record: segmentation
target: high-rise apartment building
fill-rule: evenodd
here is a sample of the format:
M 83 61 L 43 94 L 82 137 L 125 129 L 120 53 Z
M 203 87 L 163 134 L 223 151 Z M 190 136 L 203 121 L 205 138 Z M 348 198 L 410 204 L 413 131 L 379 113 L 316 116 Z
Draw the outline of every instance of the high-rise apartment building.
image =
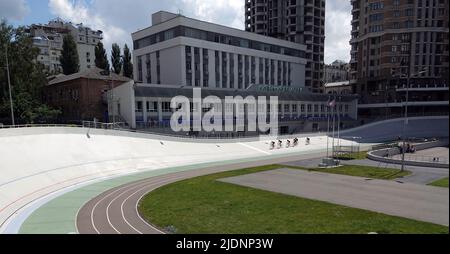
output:
M 324 53 L 325 31 L 325 0 L 245 0 L 246 16 L 245 25 L 247 31 L 290 41 L 306 45 L 305 57 L 307 61 L 305 76 L 305 85 L 311 92 L 323 92 L 322 82 L 324 73 Z
M 31 25 L 29 29 L 30 33 L 33 38 L 33 45 L 41 50 L 38 56 L 37 61 L 43 64 L 50 73 L 57 73 L 62 71 L 59 59 L 63 48 L 63 37 L 68 34 L 71 34 L 75 40 L 79 57 L 80 70 L 81 72 L 95 66 L 95 47 L 103 38 L 103 31 L 95 31 L 81 24 L 76 25 L 59 19 L 55 19 L 44 25 L 36 24 Z
M 374 116 L 379 114 L 392 115 L 402 115 L 408 98 L 410 114 L 423 114 L 439 112 L 448 112 L 449 41 L 449 0 L 351 0 L 352 7 L 351 56 L 351 72 L 350 76 L 353 92 L 360 94 L 360 115 Z

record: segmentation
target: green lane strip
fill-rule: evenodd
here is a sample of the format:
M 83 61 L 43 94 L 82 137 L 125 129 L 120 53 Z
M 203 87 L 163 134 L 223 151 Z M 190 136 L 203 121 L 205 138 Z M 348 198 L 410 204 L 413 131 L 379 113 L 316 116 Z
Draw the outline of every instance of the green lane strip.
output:
M 28 217 L 22 225 L 19 231 L 20 234 L 73 234 L 78 233 L 76 227 L 76 216 L 79 210 L 85 203 L 108 190 L 125 184 L 144 179 L 161 175 L 215 166 L 220 166 L 239 163 L 252 162 L 262 159 L 272 159 L 297 155 L 305 155 L 314 154 L 326 151 L 325 149 L 320 149 L 303 152 L 294 152 L 276 155 L 270 155 L 266 156 L 207 163 L 162 169 L 154 170 L 115 178 L 92 184 L 62 195 L 50 201 L 39 208 Z

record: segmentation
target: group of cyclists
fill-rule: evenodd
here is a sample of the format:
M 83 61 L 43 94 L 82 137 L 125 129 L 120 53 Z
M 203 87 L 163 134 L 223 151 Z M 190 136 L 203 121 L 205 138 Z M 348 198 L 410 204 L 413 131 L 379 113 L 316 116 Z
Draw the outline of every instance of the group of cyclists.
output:
M 288 139 L 286 142 L 286 148 L 295 147 L 299 145 L 299 140 L 298 138 L 294 138 L 292 141 Z M 276 148 L 276 143 L 277 145 L 277 149 L 281 149 L 283 146 L 283 141 L 281 140 L 276 141 L 278 142 L 272 141 L 271 141 L 270 145 L 270 149 L 272 150 Z M 305 144 L 308 145 L 310 144 L 310 140 L 309 136 L 306 140 Z

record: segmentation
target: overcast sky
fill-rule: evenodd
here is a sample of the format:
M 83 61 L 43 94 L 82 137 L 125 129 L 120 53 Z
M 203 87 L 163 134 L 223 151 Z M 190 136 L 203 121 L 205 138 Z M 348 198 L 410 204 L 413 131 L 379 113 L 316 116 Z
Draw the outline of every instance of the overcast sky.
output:
M 114 41 L 122 45 L 126 43 L 131 44 L 131 33 L 151 25 L 151 13 L 161 10 L 180 12 L 186 16 L 237 28 L 244 29 L 244 0 L 121 0 L 0 0 L 0 17 L 5 18 L 15 25 L 28 25 L 32 23 L 45 23 L 49 20 L 58 17 L 77 23 L 82 23 L 96 30 L 104 30 L 104 44 L 109 48 Z M 325 62 L 330 63 L 337 59 L 348 61 L 350 57 L 349 53 L 350 47 L 349 42 L 350 38 L 351 6 L 349 0 L 326 0 L 326 29 Z

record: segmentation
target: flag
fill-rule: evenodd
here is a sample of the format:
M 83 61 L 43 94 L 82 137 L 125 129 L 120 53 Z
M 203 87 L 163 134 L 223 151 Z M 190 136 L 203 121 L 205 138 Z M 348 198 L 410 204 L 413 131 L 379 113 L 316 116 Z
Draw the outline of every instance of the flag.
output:
M 328 103 L 328 106 L 331 107 L 335 107 L 336 105 L 336 99 L 334 99 Z

